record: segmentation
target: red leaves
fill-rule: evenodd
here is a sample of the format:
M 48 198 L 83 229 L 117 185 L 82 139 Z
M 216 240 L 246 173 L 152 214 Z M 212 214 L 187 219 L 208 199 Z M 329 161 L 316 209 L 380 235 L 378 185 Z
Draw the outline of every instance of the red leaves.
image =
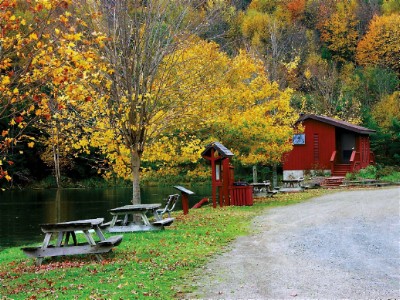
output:
M 33 96 L 33 100 L 36 102 L 39 102 L 41 100 L 41 96 L 40 96 L 36 94 Z
M 22 122 L 24 120 L 22 116 L 18 116 L 14 118 L 14 121 L 18 124 Z
M 60 3 L 60 7 L 66 9 L 68 8 L 68 4 L 67 1 L 63 1 Z

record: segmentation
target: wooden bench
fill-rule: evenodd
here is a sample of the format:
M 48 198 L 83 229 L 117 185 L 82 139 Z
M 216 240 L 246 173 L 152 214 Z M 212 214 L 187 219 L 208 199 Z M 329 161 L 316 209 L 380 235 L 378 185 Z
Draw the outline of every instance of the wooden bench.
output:
M 171 213 L 174 209 L 178 200 L 180 195 L 178 194 L 171 194 L 173 195 L 169 195 L 166 200 L 166 204 L 164 208 L 163 209 L 159 209 L 156 211 L 159 217 L 161 220 L 164 214 L 168 214 L 168 217 L 171 218 Z
M 255 183 L 250 183 L 250 187 L 251 185 L 253 188 L 253 194 L 265 195 L 268 197 L 273 197 L 276 193 L 277 195 L 277 191 L 273 190 L 270 189 L 270 182 L 268 181 L 263 181 L 265 182 Z
M 104 220 L 104 218 L 81 220 L 59 223 L 47 224 L 41 224 L 41 230 L 45 233 L 45 237 L 41 247 L 25 247 L 20 249 L 28 256 L 36 259 L 36 265 L 40 266 L 44 257 L 49 257 L 70 255 L 91 254 L 96 255 L 97 259 L 101 260 L 102 258 L 100 254 L 110 252 L 113 247 L 117 246 L 121 243 L 122 239 L 121 235 L 110 237 L 106 239 L 100 229 L 100 226 Z M 83 233 L 87 243 L 78 243 L 76 233 Z M 50 242 L 53 235 L 57 236 L 56 244 L 50 246 Z M 97 243 L 92 236 L 91 232 L 95 232 L 99 240 Z M 70 238 L 72 238 L 72 243 L 70 243 Z
M 115 235 L 117 236 L 112 236 L 102 241 L 99 241 L 97 244 L 101 246 L 118 246 L 122 241 L 123 236 L 121 235 Z
M 109 232 L 134 232 L 143 231 L 162 230 L 165 226 L 169 226 L 173 222 L 173 218 L 167 221 L 162 221 L 162 216 L 157 212 L 160 210 L 161 204 L 137 204 L 133 205 L 127 205 L 109 210 L 113 217 L 112 221 L 104 224 L 109 226 L 105 229 Z M 147 216 L 147 213 L 152 214 L 156 223 L 150 221 Z
M 157 226 L 170 226 L 173 222 L 176 219 L 169 217 L 171 218 L 167 218 L 159 220 L 158 220 L 152 223 L 152 225 Z

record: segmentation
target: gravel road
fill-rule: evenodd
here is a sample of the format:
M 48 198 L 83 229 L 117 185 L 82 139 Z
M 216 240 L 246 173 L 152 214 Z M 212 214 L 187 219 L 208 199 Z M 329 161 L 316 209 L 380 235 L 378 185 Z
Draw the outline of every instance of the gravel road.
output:
M 195 278 L 196 292 L 185 297 L 185 299 L 400 299 L 400 187 L 386 189 L 346 191 L 323 196 L 304 203 L 271 209 L 254 220 L 255 234 L 237 239 L 224 254 L 217 257 L 202 270 Z

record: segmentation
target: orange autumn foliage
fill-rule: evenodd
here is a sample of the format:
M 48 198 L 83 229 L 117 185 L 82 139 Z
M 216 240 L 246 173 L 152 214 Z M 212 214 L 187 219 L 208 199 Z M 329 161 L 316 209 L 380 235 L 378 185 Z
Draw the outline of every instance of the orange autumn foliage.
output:
M 358 44 L 356 57 L 358 64 L 365 66 L 372 65 L 372 66 L 376 65 L 393 69 L 400 75 L 400 14 L 394 14 L 386 16 L 375 16 L 371 22 L 368 31 L 361 41 Z

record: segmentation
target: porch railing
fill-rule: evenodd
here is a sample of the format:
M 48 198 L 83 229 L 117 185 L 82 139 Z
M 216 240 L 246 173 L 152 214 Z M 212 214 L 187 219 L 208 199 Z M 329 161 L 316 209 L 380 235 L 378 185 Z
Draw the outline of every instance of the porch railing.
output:
M 351 167 L 350 171 L 353 172 L 360 170 L 361 166 L 361 157 L 360 152 L 353 150 L 350 159 L 350 163 Z
M 337 157 L 336 159 L 337 151 L 335 151 L 337 150 L 333 151 L 330 159 L 331 169 L 331 174 L 335 173 L 334 172 L 336 161 Z

